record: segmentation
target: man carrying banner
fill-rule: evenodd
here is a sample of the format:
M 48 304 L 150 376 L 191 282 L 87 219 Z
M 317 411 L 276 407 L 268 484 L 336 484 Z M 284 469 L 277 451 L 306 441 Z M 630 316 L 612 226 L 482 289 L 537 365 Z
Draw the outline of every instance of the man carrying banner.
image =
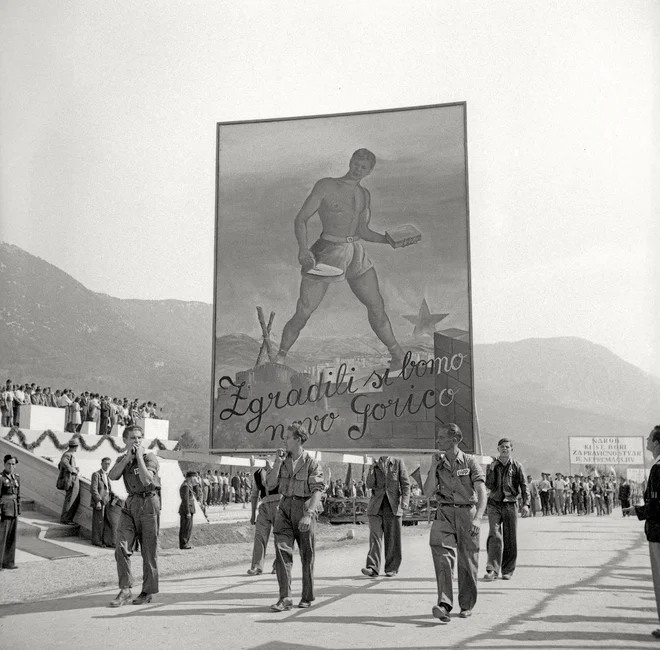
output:
M 513 445 L 509 439 L 503 437 L 498 443 L 499 457 L 488 466 L 486 476 L 486 488 L 490 491 L 487 503 L 487 509 L 489 521 L 489 535 L 487 541 L 488 561 L 484 580 L 491 581 L 498 578 L 501 570 L 503 580 L 510 580 L 515 570 L 517 557 L 517 498 L 520 493 L 523 503 L 522 515 L 528 516 L 530 501 L 530 495 L 522 465 L 511 456 Z
M 247 570 L 248 575 L 260 575 L 263 571 L 265 554 L 272 527 L 275 522 L 281 497 L 277 487 L 270 491 L 266 485 L 267 474 L 272 462 L 266 460 L 266 467 L 257 469 L 254 473 L 251 494 L 251 503 L 252 511 L 250 523 L 255 526 L 253 550 L 251 567 Z M 276 573 L 275 560 L 272 573 Z M 261 501 L 259 505 L 257 514 L 257 504 Z
M 291 590 L 291 573 L 293 562 L 293 549 L 294 541 L 298 544 L 302 565 L 302 598 L 299 603 L 299 608 L 309 608 L 314 600 L 313 572 L 315 549 L 315 537 L 316 517 L 321 505 L 321 497 L 325 488 L 322 470 L 317 461 L 301 447 L 308 440 L 308 433 L 300 423 L 295 422 L 287 428 L 286 449 L 279 449 L 273 467 L 267 472 L 266 485 L 269 492 L 275 491 L 276 487 L 281 495 L 280 507 L 275 521 L 274 530 L 276 549 L 276 569 L 279 586 L 279 601 L 270 607 L 274 611 L 279 612 L 292 609 Z
M 385 562 L 385 575 L 391 577 L 397 574 L 402 560 L 401 547 L 402 511 L 409 509 L 410 489 L 410 482 L 407 470 L 401 457 L 382 456 L 370 466 L 365 485 L 373 491 L 367 510 L 370 531 L 369 538 L 369 550 L 366 562 L 366 568 L 361 569 L 363 574 L 370 577 L 379 576 L 384 539 Z
M 485 474 L 475 458 L 458 448 L 463 436 L 460 428 L 454 423 L 439 426 L 436 432 L 436 447 L 440 453 L 434 455 L 424 486 L 424 493 L 429 496 L 436 495 L 438 503 L 436 518 L 432 525 L 430 536 L 430 544 L 434 563 L 438 592 L 437 604 L 432 609 L 433 616 L 445 624 L 450 622 L 449 614 L 453 607 L 452 575 L 456 562 L 458 566 L 458 598 L 461 618 L 470 617 L 477 598 L 477 584 L 480 524 L 486 505 Z

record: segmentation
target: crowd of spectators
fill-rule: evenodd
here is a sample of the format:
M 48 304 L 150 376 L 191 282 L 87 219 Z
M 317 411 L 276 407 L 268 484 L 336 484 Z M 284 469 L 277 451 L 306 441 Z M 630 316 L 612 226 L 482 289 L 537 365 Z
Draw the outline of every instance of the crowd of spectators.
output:
M 535 517 L 538 512 L 544 516 L 574 514 L 581 516 L 595 514 L 599 516 L 610 515 L 615 507 L 643 501 L 644 486 L 621 477 L 618 482 L 615 475 L 604 476 L 564 475 L 556 472 L 554 480 L 550 473 L 541 473 L 541 480 L 532 480 L 531 476 L 527 477 L 531 498 L 530 514 Z
M 193 483 L 193 489 L 196 498 L 205 514 L 208 506 L 222 506 L 224 510 L 229 503 L 242 503 L 244 509 L 249 502 L 252 488 L 252 476 L 250 472 L 238 472 L 232 475 L 228 472 L 215 471 L 209 470 L 205 472 L 195 472 Z
M 102 435 L 109 435 L 114 425 L 128 425 L 137 423 L 137 420 L 150 418 L 159 419 L 163 416 L 156 402 L 142 402 L 138 399 L 118 398 L 87 391 L 76 394 L 72 389 L 67 388 L 52 390 L 50 386 L 42 388 L 34 383 L 14 384 L 11 380 L 7 380 L 0 395 L 1 425 L 7 427 L 20 426 L 20 406 L 29 404 L 66 409 L 65 430 L 69 432 L 78 432 L 86 421 L 97 423 L 97 434 Z

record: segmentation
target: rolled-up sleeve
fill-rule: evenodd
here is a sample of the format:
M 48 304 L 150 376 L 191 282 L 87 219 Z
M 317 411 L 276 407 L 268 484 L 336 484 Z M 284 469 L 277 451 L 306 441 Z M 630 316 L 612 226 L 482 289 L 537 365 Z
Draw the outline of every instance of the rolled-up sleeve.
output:
M 159 462 L 157 456 L 154 454 L 148 453 L 144 459 L 145 465 L 151 476 L 151 482 L 158 487 L 160 487 L 159 472 Z
M 470 467 L 470 475 L 472 483 L 481 482 L 485 482 L 486 477 L 484 471 L 482 467 L 473 456 L 469 456 L 468 463 Z
M 310 492 L 325 491 L 325 484 L 322 470 L 319 464 L 316 460 L 311 460 L 308 476 L 308 485 Z

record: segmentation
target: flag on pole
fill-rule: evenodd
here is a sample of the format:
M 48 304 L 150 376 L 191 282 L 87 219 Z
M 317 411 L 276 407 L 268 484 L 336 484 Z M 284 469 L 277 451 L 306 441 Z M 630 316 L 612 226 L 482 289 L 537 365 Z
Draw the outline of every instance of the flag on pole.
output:
M 421 466 L 418 466 L 411 474 L 411 475 L 414 479 L 418 485 L 421 491 L 422 495 L 424 495 L 424 490 L 422 481 L 421 476 Z

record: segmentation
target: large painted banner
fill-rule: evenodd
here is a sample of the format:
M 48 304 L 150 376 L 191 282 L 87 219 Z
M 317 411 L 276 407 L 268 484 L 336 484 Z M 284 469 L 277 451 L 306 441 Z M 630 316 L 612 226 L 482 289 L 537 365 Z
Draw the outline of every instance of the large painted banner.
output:
M 464 449 L 474 451 L 468 204 L 465 103 L 317 117 L 218 124 L 217 171 L 217 203 L 212 425 L 210 447 L 215 450 L 266 450 L 281 446 L 288 422 L 302 421 L 311 434 L 309 448 L 346 451 L 392 449 L 433 450 L 436 432 L 441 423 L 457 422 L 464 434 Z

